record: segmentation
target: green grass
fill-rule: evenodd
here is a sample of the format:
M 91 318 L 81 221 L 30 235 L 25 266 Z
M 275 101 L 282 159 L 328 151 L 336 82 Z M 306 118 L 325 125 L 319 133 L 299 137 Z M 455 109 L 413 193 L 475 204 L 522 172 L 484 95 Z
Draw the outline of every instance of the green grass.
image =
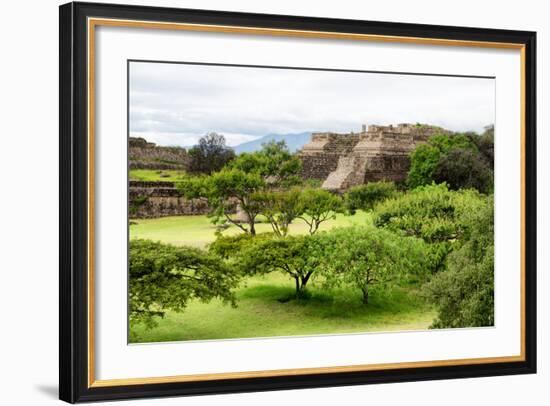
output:
M 143 169 L 131 169 L 129 173 L 130 180 L 145 181 L 176 181 L 180 180 L 184 177 L 186 173 L 180 170 L 165 170 Z
M 294 281 L 279 272 L 267 275 L 248 278 L 236 291 L 238 308 L 234 308 L 217 300 L 207 303 L 192 301 L 183 313 L 168 312 L 155 328 L 147 329 L 142 325 L 134 326 L 131 331 L 131 342 L 152 342 L 302 335 L 381 331 L 396 331 L 425 329 L 430 326 L 436 314 L 433 309 L 403 290 L 397 291 L 392 294 L 371 294 L 371 302 L 368 306 L 362 305 L 360 291 L 350 288 L 340 289 L 336 291 L 326 291 L 313 279 L 307 287 L 311 297 L 306 300 L 280 300 L 291 298 L 294 293 Z M 203 248 L 215 239 L 216 228 L 206 216 L 181 216 L 152 219 L 133 220 L 130 226 L 130 238 L 144 238 L 176 245 L 185 245 Z M 353 216 L 340 215 L 322 224 L 320 230 L 368 223 L 372 220 L 368 213 L 359 212 Z M 308 232 L 307 225 L 301 220 L 295 220 L 289 230 L 289 234 L 304 234 Z M 272 231 L 270 224 L 257 224 L 257 233 Z M 242 233 L 237 227 L 231 226 L 223 235 Z
M 132 220 L 130 227 L 130 237 L 148 239 L 155 241 L 159 241 L 176 245 L 184 245 L 202 248 L 207 244 L 215 240 L 216 226 L 212 224 L 210 219 L 205 216 L 178 216 L 176 217 L 166 217 L 154 219 L 146 219 Z M 364 212 L 358 212 L 353 216 L 337 215 L 336 219 L 330 220 L 321 224 L 320 230 L 327 230 L 334 227 L 343 227 L 358 224 L 363 225 L 370 221 L 370 215 Z M 304 221 L 297 219 L 290 225 L 289 234 L 304 234 L 308 232 L 308 226 Z M 267 223 L 261 223 L 256 225 L 257 233 L 268 232 L 272 231 L 271 226 Z M 223 235 L 231 235 L 243 232 L 235 226 L 230 226 L 227 230 L 223 231 Z
M 349 288 L 332 291 L 327 291 L 313 284 L 307 288 L 312 297 L 306 300 L 285 300 L 293 296 L 293 281 L 281 274 L 274 273 L 261 277 L 254 277 L 247 280 L 246 285 L 236 290 L 238 307 L 234 308 L 216 300 L 209 303 L 191 302 L 185 311 L 179 313 L 169 312 L 154 329 L 147 329 L 141 325 L 133 326 L 130 336 L 133 343 L 260 337 L 347 333 L 360 332 L 419 330 L 428 328 L 435 316 L 435 311 L 405 291 L 395 291 L 391 294 L 371 295 L 371 304 L 362 305 L 360 291 Z

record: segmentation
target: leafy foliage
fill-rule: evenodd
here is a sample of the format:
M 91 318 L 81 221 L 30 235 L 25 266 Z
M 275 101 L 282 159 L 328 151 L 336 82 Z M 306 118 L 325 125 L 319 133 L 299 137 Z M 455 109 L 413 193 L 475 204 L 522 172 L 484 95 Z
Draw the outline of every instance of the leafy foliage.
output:
M 354 286 L 361 290 L 364 304 L 368 304 L 370 291 L 397 285 L 412 277 L 423 277 L 426 245 L 422 240 L 414 237 L 402 237 L 389 231 L 372 227 L 354 227 L 337 229 L 319 235 L 325 251 L 322 257 L 322 268 L 326 283 L 330 286 L 338 285 L 346 283 Z
M 379 182 L 370 182 L 366 184 L 355 186 L 349 189 L 345 196 L 345 205 L 348 212 L 353 216 L 357 210 L 363 210 L 367 211 L 373 209 L 375 204 L 393 196 L 397 193 L 396 185 L 392 182 L 388 182 L 383 181 Z
M 130 321 L 134 323 L 143 322 L 150 327 L 156 326 L 155 316 L 163 317 L 167 310 L 183 311 L 190 299 L 198 299 L 205 302 L 217 298 L 234 305 L 235 299 L 231 290 L 238 284 L 239 276 L 235 269 L 229 266 L 214 255 L 198 249 L 187 247 L 178 247 L 148 240 L 132 239 L 130 243 L 129 252 L 129 305 Z
M 289 151 L 284 141 L 277 142 L 272 141 L 262 145 L 262 149 L 252 153 L 241 153 L 229 166 L 233 169 L 237 169 L 249 173 L 253 172 L 259 174 L 272 187 L 286 187 L 302 183 L 298 175 L 301 169 L 301 163 L 300 159 Z
M 289 152 L 284 142 L 277 143 L 271 142 L 263 146 L 262 150 L 252 153 L 243 153 L 219 171 L 210 175 L 184 179 L 177 186 L 179 191 L 188 198 L 206 198 L 212 211 L 210 215 L 215 223 L 230 222 L 245 232 L 256 235 L 255 225 L 256 219 L 269 196 L 265 195 L 267 191 L 280 187 L 287 187 L 298 182 L 297 174 L 301 166 L 301 161 Z M 236 219 L 232 215 L 237 209 L 245 213 L 246 225 Z
M 465 221 L 471 212 L 479 211 L 488 204 L 490 199 L 474 190 L 451 191 L 445 184 L 433 185 L 420 187 L 401 196 L 387 200 L 376 207 L 374 221 L 375 225 L 405 235 L 418 237 L 432 245 L 427 252 L 433 272 L 445 269 L 445 261 L 447 254 L 460 245 L 460 241 L 465 239 L 465 234 L 469 232 L 470 222 Z
M 455 135 L 436 135 L 429 138 L 427 143 L 417 146 L 411 154 L 411 166 L 408 173 L 407 182 L 410 189 L 420 186 L 432 183 L 441 159 L 448 154 L 451 149 L 458 149 L 469 150 L 474 153 L 478 152 L 475 144 L 472 140 L 472 137 L 464 134 L 457 134 Z
M 427 296 L 439 307 L 438 318 L 432 326 L 438 328 L 468 327 L 479 326 L 494 326 L 494 225 L 493 202 L 491 198 L 488 203 L 478 211 L 469 213 L 467 220 L 469 224 L 467 240 L 459 249 L 451 253 L 448 257 L 448 270 L 437 274 L 426 286 Z
M 323 255 L 323 249 L 319 239 L 315 236 L 303 235 L 301 236 L 288 236 L 284 238 L 255 238 L 251 240 L 241 249 L 235 262 L 239 264 L 242 273 L 247 274 L 264 274 L 276 271 L 281 272 L 286 274 L 295 280 L 295 294 L 297 298 L 304 297 L 306 285 L 316 270 L 317 271 Z
M 303 213 L 302 190 L 295 187 L 287 190 L 271 190 L 256 194 L 256 199 L 260 202 L 261 210 L 261 214 L 264 215 L 271 225 L 274 233 L 278 236 L 286 236 L 290 224 Z
M 463 188 L 474 188 L 484 193 L 488 193 L 492 192 L 493 186 L 493 174 L 492 170 L 488 165 L 482 154 L 471 149 L 457 148 L 453 148 L 446 154 L 441 156 L 433 175 L 434 182 L 440 183 L 444 182 L 448 184 L 451 189 L 457 190 Z
M 312 235 L 316 233 L 322 223 L 330 219 L 335 218 L 336 213 L 340 213 L 343 212 L 343 203 L 341 198 L 337 195 L 322 189 L 311 188 L 307 188 L 302 191 L 300 198 L 301 205 L 300 216 L 297 217 L 301 219 L 309 226 L 309 233 Z
M 260 210 L 260 203 L 255 197 L 257 193 L 266 187 L 266 181 L 257 173 L 244 171 L 239 169 L 234 169 L 224 168 L 224 169 L 209 176 L 196 177 L 186 179 L 178 183 L 178 189 L 182 194 L 188 198 L 206 198 L 212 211 L 209 215 L 214 219 L 214 223 L 220 223 L 226 221 L 235 225 L 243 231 L 255 235 L 255 222 Z M 242 211 L 246 214 L 247 221 L 247 225 L 243 224 L 232 217 L 232 215 L 238 207 Z
M 469 133 L 450 135 L 437 135 L 430 138 L 427 143 L 417 146 L 411 154 L 411 165 L 407 179 L 407 183 L 410 189 L 435 182 L 440 183 L 445 182 L 451 189 L 474 188 L 484 193 L 491 193 L 493 188 L 494 130 L 494 126 L 488 126 L 483 134 Z
M 235 158 L 235 153 L 233 149 L 226 146 L 226 141 L 224 136 L 211 131 L 200 139 L 198 144 L 188 150 L 188 153 L 191 158 L 190 167 L 190 172 L 197 173 L 209 174 L 220 170 L 230 161 Z

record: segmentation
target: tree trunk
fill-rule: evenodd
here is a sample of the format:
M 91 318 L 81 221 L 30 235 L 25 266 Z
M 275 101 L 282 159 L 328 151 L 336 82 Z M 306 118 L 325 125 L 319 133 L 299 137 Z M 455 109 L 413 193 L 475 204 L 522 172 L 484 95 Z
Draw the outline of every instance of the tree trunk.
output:
M 296 298 L 299 298 L 300 296 L 300 290 L 301 290 L 299 277 L 297 276 L 293 277 L 295 278 L 296 296 Z
M 369 296 L 368 287 L 366 286 L 362 288 L 363 297 L 362 300 L 363 304 L 367 305 L 368 304 Z
M 252 235 L 256 235 L 255 224 L 254 220 L 249 217 L 249 222 L 250 234 Z

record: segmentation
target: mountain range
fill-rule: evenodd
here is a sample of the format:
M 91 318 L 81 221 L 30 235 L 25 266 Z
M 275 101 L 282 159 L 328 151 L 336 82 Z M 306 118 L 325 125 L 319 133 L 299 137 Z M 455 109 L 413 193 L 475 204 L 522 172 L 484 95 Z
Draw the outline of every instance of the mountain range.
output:
M 254 140 L 243 143 L 233 147 L 236 153 L 239 154 L 245 152 L 253 152 L 262 148 L 262 144 L 272 141 L 280 142 L 281 141 L 285 141 L 290 151 L 295 152 L 310 141 L 311 135 L 312 132 L 303 132 L 301 133 L 279 134 L 269 134 Z

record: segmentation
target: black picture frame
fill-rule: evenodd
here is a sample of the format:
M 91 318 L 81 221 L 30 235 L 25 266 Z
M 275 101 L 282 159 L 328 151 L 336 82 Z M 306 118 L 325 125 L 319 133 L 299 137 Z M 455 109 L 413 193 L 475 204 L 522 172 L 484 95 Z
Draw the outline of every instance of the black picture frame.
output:
M 536 32 L 366 21 L 167 8 L 73 2 L 60 6 L 60 33 L 59 37 L 60 61 L 60 99 L 59 114 L 60 136 L 60 207 L 60 250 L 59 299 L 60 333 L 59 350 L 60 355 L 59 398 L 68 402 L 76 402 L 168 396 L 229 393 L 412 381 L 536 373 L 536 103 Z M 349 372 L 320 373 L 280 376 L 94 387 L 89 384 L 88 321 L 89 288 L 87 276 L 88 256 L 88 221 L 87 212 L 89 202 L 87 168 L 88 163 L 87 138 L 87 20 L 90 17 L 264 28 L 453 40 L 521 44 L 525 51 L 524 113 L 524 146 L 525 150 L 524 181 L 524 297 L 525 316 L 524 320 L 525 356 L 522 361 L 464 365 L 437 366 Z

